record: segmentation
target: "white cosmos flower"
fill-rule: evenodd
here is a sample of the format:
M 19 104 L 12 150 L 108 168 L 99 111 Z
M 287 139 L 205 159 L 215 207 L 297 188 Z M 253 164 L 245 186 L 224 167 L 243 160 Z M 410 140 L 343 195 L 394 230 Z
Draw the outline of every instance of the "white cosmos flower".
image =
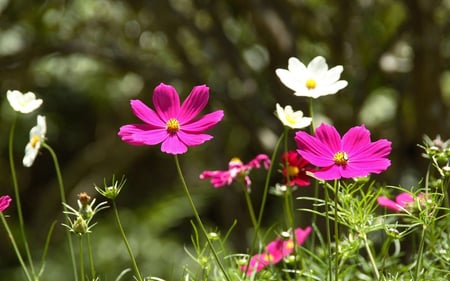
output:
M 312 121 L 312 118 L 308 117 L 304 117 L 302 111 L 293 111 L 292 106 L 288 105 L 283 109 L 277 102 L 276 107 L 276 114 L 278 118 L 283 124 L 284 125 L 293 129 L 299 129 L 304 128 L 310 125 Z
M 45 141 L 45 136 L 47 128 L 45 116 L 37 115 L 37 125 L 33 127 L 30 131 L 30 137 L 28 142 L 25 148 L 25 155 L 23 159 L 23 165 L 26 167 L 31 167 L 38 153 L 42 143 Z
M 339 65 L 329 69 L 325 59 L 321 56 L 317 56 L 306 66 L 296 58 L 292 57 L 288 59 L 288 69 L 276 69 L 276 74 L 284 85 L 294 91 L 294 95 L 299 96 L 303 96 L 315 98 L 326 95 L 334 94 L 338 91 L 346 87 L 348 83 L 344 80 L 339 80 L 344 66 Z
M 32 112 L 41 106 L 42 102 L 43 102 L 42 99 L 36 99 L 36 97 L 34 93 L 30 92 L 28 92 L 24 94 L 21 92 L 17 90 L 8 90 L 7 93 L 7 98 L 11 106 L 15 111 L 20 112 L 26 114 Z

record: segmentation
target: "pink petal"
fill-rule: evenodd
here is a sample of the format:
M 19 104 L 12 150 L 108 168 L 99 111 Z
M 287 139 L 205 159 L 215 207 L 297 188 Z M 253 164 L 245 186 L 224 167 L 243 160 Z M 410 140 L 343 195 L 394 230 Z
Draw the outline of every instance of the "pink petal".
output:
M 177 118 L 181 124 L 189 122 L 191 120 L 201 112 L 206 105 L 208 101 L 209 97 L 209 89 L 205 84 L 200 86 L 195 86 L 189 95 L 183 103 L 181 109 Z
M 124 142 L 134 145 L 154 145 L 160 143 L 166 139 L 169 135 L 165 129 L 155 129 L 151 125 L 143 124 L 132 124 L 128 125 L 125 125 L 121 127 L 118 134 Z
M 368 130 L 363 126 L 357 126 L 348 130 L 344 135 L 342 139 L 342 149 L 349 154 L 350 157 L 352 151 L 358 151 L 365 146 L 370 143 L 370 131 Z
M 141 120 L 156 127 L 165 127 L 165 122 L 157 115 L 155 111 L 150 108 L 141 101 L 139 100 L 131 100 L 130 103 L 133 111 L 136 116 Z
M 173 154 L 173 155 L 186 153 L 188 148 L 187 147 L 178 137 L 175 133 L 174 135 L 169 135 L 163 142 L 161 146 L 161 151 L 169 154 Z
M 178 137 L 182 142 L 188 146 L 194 146 L 199 145 L 213 138 L 211 135 L 205 134 L 194 134 L 187 132 L 183 131 L 185 130 L 179 130 L 181 131 L 177 132 Z
M 200 118 L 199 119 L 189 123 L 185 124 L 181 124 L 181 126 L 184 131 L 195 132 L 201 132 L 209 129 L 216 125 L 217 123 L 221 121 L 224 115 L 224 114 L 223 110 L 218 110 L 211 113 L 205 115 Z
M 396 196 L 396 201 L 400 206 L 404 207 L 409 203 L 413 202 L 414 200 L 413 196 L 409 193 L 405 192 L 404 193 L 400 193 L 400 194 Z
M 343 178 L 347 178 L 364 177 L 375 171 L 370 165 L 356 165 L 348 163 L 348 164 L 343 166 L 339 166 L 340 169 L 340 173 Z
M 377 201 L 379 205 L 395 211 L 400 211 L 401 209 L 401 208 L 397 203 L 390 199 L 384 196 L 381 196 L 377 198 Z
M 176 118 L 180 111 L 180 102 L 178 94 L 174 87 L 162 83 L 154 89 L 153 99 L 153 103 L 158 114 L 163 121 L 167 121 L 171 118 Z
M 295 238 L 297 242 L 298 245 L 302 245 L 308 237 L 310 234 L 312 230 L 311 226 L 309 226 L 304 229 L 298 228 L 295 229 Z
M 295 139 L 298 148 L 297 152 L 305 159 L 312 164 L 319 167 L 327 167 L 335 164 L 334 163 L 333 158 L 334 154 L 327 146 L 318 139 L 302 131 L 298 131 L 296 134 Z
M 9 195 L 5 195 L 0 197 L 0 212 L 2 212 L 9 207 L 10 203 L 12 200 L 10 196 Z
M 331 165 L 333 166 L 326 167 L 317 171 L 314 172 L 313 175 L 318 178 L 322 180 L 332 180 L 339 179 L 342 177 L 340 167 L 335 165 Z
M 329 152 L 330 153 L 334 156 L 335 153 L 340 151 L 342 150 L 341 139 L 341 138 L 335 127 L 324 123 L 322 123 L 315 131 L 315 137 L 319 139 L 325 146 Z

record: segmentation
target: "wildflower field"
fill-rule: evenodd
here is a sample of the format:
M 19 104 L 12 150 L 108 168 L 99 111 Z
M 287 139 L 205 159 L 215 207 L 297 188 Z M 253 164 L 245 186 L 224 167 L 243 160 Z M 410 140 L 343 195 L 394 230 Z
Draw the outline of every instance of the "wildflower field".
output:
M 449 44 L 436 30 L 445 31 L 450 4 L 442 0 L 436 7 L 419 1 L 388 3 L 381 1 L 357 1 L 352 5 L 330 1 L 281 1 L 276 5 L 269 1 L 158 1 L 146 3 L 101 0 L 38 4 L 34 13 L 22 14 L 23 3 L 5 1 L 0 7 L 6 28 L 0 28 L 0 59 L 4 64 L 1 86 L 3 93 L 0 115 L 1 186 L 0 195 L 0 280 L 50 281 L 55 280 L 220 281 L 287 280 L 366 281 L 450 280 L 450 183 Z M 302 15 L 317 24 L 318 31 L 302 21 Z M 439 42 L 440 49 L 432 51 L 429 42 Z M 442 64 L 427 64 L 439 56 Z M 291 9 L 291 16 L 279 17 Z M 306 34 L 297 33 L 304 26 Z

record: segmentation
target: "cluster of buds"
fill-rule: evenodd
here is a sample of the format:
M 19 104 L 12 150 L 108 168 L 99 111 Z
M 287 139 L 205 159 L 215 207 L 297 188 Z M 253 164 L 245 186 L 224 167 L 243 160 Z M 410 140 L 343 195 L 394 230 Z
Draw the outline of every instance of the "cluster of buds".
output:
M 74 217 L 73 221 L 69 216 L 68 220 L 70 225 L 62 224 L 65 226 L 72 232 L 79 235 L 83 235 L 90 232 L 92 228 L 96 223 L 92 223 L 92 220 L 96 213 L 108 207 L 106 202 L 102 202 L 96 205 L 95 204 L 96 201 L 95 198 L 91 200 L 91 197 L 87 193 L 83 192 L 78 195 L 77 205 L 78 203 L 78 209 L 73 208 L 67 204 L 63 203 L 66 209 L 64 212 L 67 215 Z
M 438 134 L 435 139 L 431 139 L 425 135 L 424 138 L 424 145 L 419 145 L 424 151 L 422 156 L 433 161 L 433 163 L 438 170 L 442 176 L 450 176 L 450 139 L 443 141 Z

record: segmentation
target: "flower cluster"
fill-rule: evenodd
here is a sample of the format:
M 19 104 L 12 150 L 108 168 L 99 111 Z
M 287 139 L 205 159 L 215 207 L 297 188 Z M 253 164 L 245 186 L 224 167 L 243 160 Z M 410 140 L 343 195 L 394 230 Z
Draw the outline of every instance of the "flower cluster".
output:
M 247 264 L 241 266 L 241 270 L 246 271 L 247 275 L 251 275 L 264 269 L 265 267 L 279 263 L 282 259 L 292 254 L 295 246 L 294 241 L 294 237 L 298 246 L 304 245 L 303 244 L 310 234 L 313 229 L 309 226 L 304 229 L 300 228 L 296 228 L 294 231 L 295 234 L 288 233 L 284 233 L 283 237 L 278 237 L 271 242 L 267 244 L 262 253 L 252 256 Z
M 250 191 L 251 185 L 251 180 L 249 176 L 250 170 L 257 168 L 261 168 L 261 162 L 265 169 L 268 169 L 270 165 L 270 160 L 268 156 L 264 154 L 260 154 L 246 164 L 244 164 L 240 159 L 236 157 L 231 159 L 228 166 L 228 170 L 220 170 L 212 171 L 206 170 L 199 175 L 200 179 L 210 179 L 211 184 L 216 188 L 231 185 L 235 180 L 242 179 L 244 184 L 247 186 L 247 190 Z

